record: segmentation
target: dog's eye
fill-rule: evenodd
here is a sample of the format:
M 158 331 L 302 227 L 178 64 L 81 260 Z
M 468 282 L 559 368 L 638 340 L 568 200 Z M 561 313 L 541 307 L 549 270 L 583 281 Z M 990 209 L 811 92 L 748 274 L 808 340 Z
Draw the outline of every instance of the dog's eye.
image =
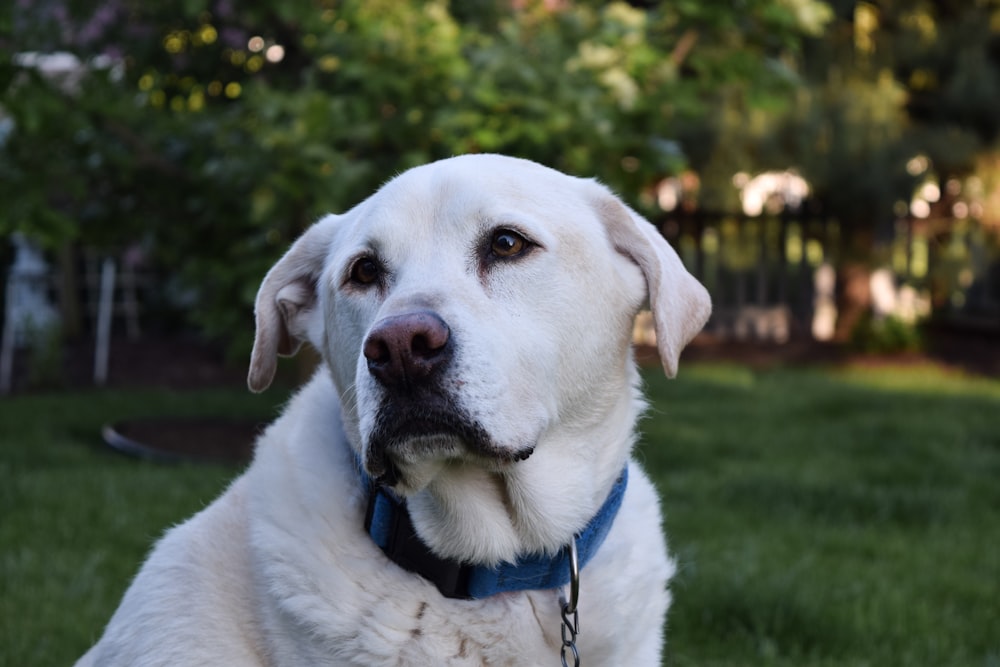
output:
M 349 275 L 351 282 L 360 285 L 370 285 L 378 281 L 382 273 L 380 265 L 375 260 L 370 257 L 361 257 L 355 261 L 351 268 Z
M 513 258 L 525 252 L 529 245 L 528 241 L 518 233 L 508 229 L 497 229 L 493 234 L 491 241 L 490 251 L 493 256 L 499 258 Z

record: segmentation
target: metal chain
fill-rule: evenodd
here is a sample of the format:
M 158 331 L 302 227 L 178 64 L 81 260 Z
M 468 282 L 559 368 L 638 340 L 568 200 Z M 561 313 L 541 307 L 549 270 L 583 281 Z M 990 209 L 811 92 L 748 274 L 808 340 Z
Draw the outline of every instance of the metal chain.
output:
M 579 595 L 579 572 L 576 540 L 572 539 L 568 548 L 570 573 L 569 592 L 569 599 L 561 595 L 559 600 L 561 609 L 562 621 L 561 631 L 562 643 L 560 654 L 563 667 L 580 667 L 580 658 L 576 643 L 576 639 L 579 632 L 579 617 L 577 608 Z M 567 658 L 572 657 L 572 662 Z
M 562 646 L 560 651 L 562 667 L 579 667 L 580 663 L 580 658 L 578 650 L 575 643 L 579 631 L 578 618 L 578 611 L 569 612 L 569 604 L 561 599 L 562 605 Z M 572 655 L 572 661 L 568 661 L 568 654 Z

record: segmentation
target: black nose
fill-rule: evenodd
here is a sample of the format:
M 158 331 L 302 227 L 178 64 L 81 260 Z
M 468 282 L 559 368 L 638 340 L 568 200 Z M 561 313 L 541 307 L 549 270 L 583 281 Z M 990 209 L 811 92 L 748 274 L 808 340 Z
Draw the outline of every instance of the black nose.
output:
M 363 351 L 370 373 L 385 386 L 395 388 L 421 382 L 445 364 L 450 358 L 450 331 L 446 323 L 435 313 L 428 311 L 419 311 L 386 318 L 376 324 L 365 341 Z

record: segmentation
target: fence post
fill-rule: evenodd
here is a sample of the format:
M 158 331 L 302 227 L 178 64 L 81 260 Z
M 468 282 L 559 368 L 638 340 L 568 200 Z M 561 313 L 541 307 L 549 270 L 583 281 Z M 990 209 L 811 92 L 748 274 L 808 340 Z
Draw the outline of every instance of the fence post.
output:
M 779 304 L 788 307 L 791 311 L 791 306 L 788 302 L 788 292 L 787 283 L 788 279 L 787 268 L 787 251 L 788 225 L 790 213 L 788 206 L 784 206 L 778 216 L 778 242 L 777 265 L 777 299 Z
M 764 217 L 759 217 L 757 226 L 759 254 L 757 264 L 757 280 L 756 299 L 757 305 L 762 307 L 767 305 L 768 301 L 768 274 L 767 267 L 769 255 L 768 250 L 768 219 Z
M 95 356 L 94 369 L 94 381 L 96 385 L 103 386 L 107 381 L 110 341 L 110 334 L 113 310 L 115 277 L 116 268 L 114 260 L 109 256 L 103 260 L 101 268 Z

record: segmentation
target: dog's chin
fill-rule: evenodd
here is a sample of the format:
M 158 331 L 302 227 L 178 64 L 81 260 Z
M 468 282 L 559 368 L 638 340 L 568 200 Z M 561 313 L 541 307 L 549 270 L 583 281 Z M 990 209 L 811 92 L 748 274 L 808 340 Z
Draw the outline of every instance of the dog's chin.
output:
M 393 410 L 384 410 L 367 441 L 365 464 L 368 473 L 378 484 L 392 488 L 401 495 L 410 495 L 423 489 L 450 464 L 458 462 L 473 463 L 489 469 L 498 470 L 531 456 L 533 448 L 512 448 L 498 444 L 479 424 L 451 413 L 423 412 L 419 414 L 401 414 Z
M 377 483 L 392 488 L 398 495 L 405 496 L 415 494 L 422 490 L 441 474 L 450 463 L 465 458 L 465 449 L 459 440 L 445 435 L 418 436 L 403 443 L 397 448 L 385 454 L 382 466 L 383 474 L 374 477 Z

